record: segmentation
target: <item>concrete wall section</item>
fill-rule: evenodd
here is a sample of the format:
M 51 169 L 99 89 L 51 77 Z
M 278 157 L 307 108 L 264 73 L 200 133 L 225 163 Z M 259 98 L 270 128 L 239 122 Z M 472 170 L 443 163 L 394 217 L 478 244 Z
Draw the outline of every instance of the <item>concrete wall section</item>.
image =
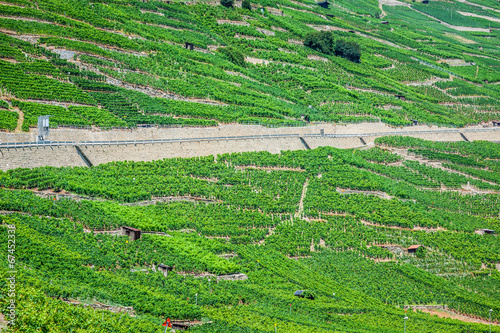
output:
M 477 132 L 468 131 L 464 131 L 463 133 L 467 138 L 470 141 L 477 141 L 482 140 L 487 141 L 500 142 L 500 130 L 498 131 L 493 131 L 481 132 L 477 131 Z
M 79 145 L 82 151 L 94 165 L 116 161 L 149 161 L 166 158 L 203 156 L 237 152 L 258 151 L 267 151 L 273 153 L 278 153 L 283 150 L 303 150 L 307 148 L 298 137 L 299 133 L 295 136 L 272 138 L 267 137 L 248 139 L 225 139 L 198 140 L 179 142 L 147 143 L 143 144 L 95 145 Z M 12 148 L 0 148 L 0 169 L 5 170 L 17 168 L 33 168 L 41 166 L 87 166 L 77 151 L 75 146 L 40 146 L 38 147 Z M 306 134 L 318 134 L 316 133 L 307 133 L 302 137 L 311 149 L 323 146 L 330 146 L 342 149 L 364 147 L 363 143 L 359 136 L 345 137 L 310 136 Z M 408 132 L 403 134 L 428 140 L 439 141 L 465 141 L 458 131 L 452 132 L 417 133 Z M 484 140 L 500 142 L 500 131 L 464 131 L 465 136 L 470 140 Z M 372 144 L 377 136 L 373 135 L 364 135 L 363 139 L 368 145 Z M 291 133 L 298 128 L 285 129 Z M 248 132 L 242 131 L 241 135 L 248 135 Z
M 236 152 L 259 151 L 268 151 L 271 153 L 278 153 L 283 150 L 302 150 L 306 148 L 300 141 L 298 137 L 290 138 L 270 138 L 246 140 L 215 140 L 207 141 L 203 140 L 197 141 L 164 143 L 144 144 L 112 145 L 95 145 L 79 146 L 94 165 L 106 163 L 113 161 L 149 161 L 167 158 L 180 157 L 189 157 L 213 155 Z
M 424 133 L 408 134 L 407 136 L 424 139 L 424 140 L 439 141 L 465 141 L 459 132 L 451 133 L 442 132 L 440 133 Z
M 74 146 L 55 146 L 51 147 L 47 146 L 45 147 L 11 148 L 0 148 L 0 169 L 4 171 L 17 168 L 33 168 L 41 166 L 52 166 L 56 167 L 69 166 L 87 166 L 78 154 Z
M 354 148 L 358 148 L 364 146 L 359 137 L 340 137 L 336 138 L 326 137 L 310 137 L 304 136 L 305 141 L 310 145 L 311 149 L 313 149 L 324 146 L 329 146 L 337 148 L 347 149 Z

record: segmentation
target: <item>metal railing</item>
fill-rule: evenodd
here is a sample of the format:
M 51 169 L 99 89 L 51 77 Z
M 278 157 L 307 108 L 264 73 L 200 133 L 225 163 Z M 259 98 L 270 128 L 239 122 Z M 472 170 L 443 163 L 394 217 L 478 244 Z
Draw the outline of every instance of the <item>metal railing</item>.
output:
M 43 142 L 22 142 L 2 143 L 0 144 L 0 148 L 18 148 L 33 147 L 54 146 L 73 146 L 79 144 L 75 141 L 45 141 Z
M 170 143 L 175 143 L 203 141 L 216 141 L 239 140 L 252 140 L 263 139 L 282 138 L 299 137 L 301 134 L 278 134 L 274 135 L 261 135 L 239 136 L 210 137 L 190 138 L 168 139 L 146 140 L 137 140 L 115 141 L 81 141 L 77 143 L 80 145 L 117 145 L 140 144 Z
M 477 132 L 500 131 L 500 127 L 496 128 L 471 129 L 449 129 L 437 130 L 415 131 L 402 131 L 384 132 L 372 133 L 350 134 L 304 134 L 303 137 L 329 137 L 333 138 L 350 137 L 357 137 L 380 136 L 407 135 L 416 134 L 427 134 L 450 133 L 473 132 Z
M 388 136 L 401 135 L 424 134 L 455 133 L 468 132 L 485 132 L 500 131 L 500 127 L 494 128 L 472 129 L 447 129 L 437 130 L 415 131 L 399 131 L 385 132 L 367 133 L 345 134 L 283 134 L 261 135 L 235 136 L 208 137 L 190 138 L 165 139 L 147 140 L 143 140 L 101 141 L 57 141 L 33 142 L 23 142 L 1 143 L 0 148 L 18 148 L 33 147 L 56 146 L 72 146 L 81 145 L 85 146 L 108 145 L 126 145 L 166 143 L 175 143 L 203 141 L 217 141 L 240 140 L 251 140 L 281 138 L 317 137 L 332 138 L 347 138 L 351 137 Z

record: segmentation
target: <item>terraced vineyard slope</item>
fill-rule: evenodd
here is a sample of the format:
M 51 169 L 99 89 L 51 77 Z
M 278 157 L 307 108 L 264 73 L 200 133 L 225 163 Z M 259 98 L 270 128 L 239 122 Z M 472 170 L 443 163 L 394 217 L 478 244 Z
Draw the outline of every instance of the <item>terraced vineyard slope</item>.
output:
M 486 230 L 499 230 L 500 192 L 500 145 L 487 142 L 434 142 L 413 138 L 393 136 L 377 139 L 375 148 L 347 150 L 328 147 L 298 151 L 241 153 L 183 159 L 167 159 L 150 162 L 115 162 L 92 167 L 17 169 L 0 173 L 1 244 L 4 257 L 11 256 L 0 265 L 3 278 L 16 274 L 16 320 L 10 331 L 163 332 L 162 323 L 168 318 L 177 325 L 188 325 L 191 332 L 270 332 L 276 327 L 281 332 L 401 332 L 406 311 L 408 332 L 488 332 L 489 309 L 492 313 L 493 332 L 500 332 L 498 324 L 500 311 L 500 249 L 497 235 Z M 132 240 L 120 228 L 142 231 L 140 239 Z M 9 297 L 0 299 L 3 315 L 9 315 Z M 15 234 L 14 255 L 6 246 Z M 296 290 L 304 290 L 307 298 L 293 296 Z M 6 294 L 11 284 L 1 284 Z
M 415 120 L 420 123 L 462 126 L 498 120 L 499 99 L 498 4 L 492 1 L 485 5 L 462 1 L 420 3 L 376 0 L 336 1 L 323 8 L 311 1 L 250 1 L 251 9 L 242 8 L 238 0 L 232 8 L 225 8 L 215 1 L 128 1 L 114 0 L 94 2 L 83 0 L 5 0 L 0 5 L 0 128 L 9 131 L 27 131 L 36 125 L 37 115 L 52 114 L 51 126 L 133 127 L 146 124 L 196 126 L 210 126 L 229 123 L 302 124 L 306 122 L 353 122 L 380 121 L 393 125 L 410 125 Z M 360 45 L 361 61 L 355 62 L 302 45 L 307 35 L 317 31 L 328 31 L 334 41 L 344 40 Z

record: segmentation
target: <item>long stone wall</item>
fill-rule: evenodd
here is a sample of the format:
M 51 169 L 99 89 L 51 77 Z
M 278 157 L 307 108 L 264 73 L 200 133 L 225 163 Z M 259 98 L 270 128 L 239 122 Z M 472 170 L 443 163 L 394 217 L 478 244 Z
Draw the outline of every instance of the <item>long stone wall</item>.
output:
M 257 151 L 267 151 L 271 153 L 278 153 L 283 150 L 300 150 L 305 148 L 298 137 L 283 138 L 270 138 L 239 140 L 212 140 L 208 141 L 204 140 L 196 141 L 156 143 L 118 145 L 94 145 L 80 146 L 81 150 L 94 165 L 116 161 L 151 161 L 165 158 L 205 156 L 236 152 Z
M 469 141 L 477 141 L 482 140 L 487 141 L 500 142 L 500 131 L 496 131 L 492 132 L 493 131 L 483 132 L 472 132 L 466 131 L 468 132 L 464 132 L 464 134 Z
M 327 130 L 341 132 L 330 124 L 326 126 L 314 126 L 303 128 L 289 128 L 269 129 L 258 126 L 231 126 L 229 131 L 223 128 L 196 128 L 191 132 L 184 129 L 173 129 L 177 134 L 181 133 L 188 138 L 201 138 L 181 141 L 172 141 L 149 143 L 112 144 L 104 142 L 102 144 L 88 143 L 79 143 L 78 147 L 93 165 L 97 165 L 114 161 L 148 161 L 166 158 L 204 156 L 235 152 L 264 151 L 275 153 L 285 150 L 302 150 L 308 147 L 312 149 L 322 146 L 330 146 L 338 148 L 356 148 L 372 144 L 377 137 L 389 134 L 398 134 L 411 136 L 434 141 L 443 141 L 486 140 L 500 143 L 500 129 L 493 131 L 485 131 L 468 129 L 461 132 L 456 131 L 448 132 L 426 132 L 408 131 L 402 132 L 390 131 L 382 132 L 380 127 L 377 135 L 371 134 L 341 137 L 329 136 Z M 6 170 L 17 168 L 32 168 L 42 166 L 86 166 L 84 159 L 79 154 L 75 145 L 64 145 L 60 146 L 37 146 L 16 148 L 10 147 L 0 147 L 0 170 Z M 145 129 L 131 132 L 139 139 L 152 133 L 158 135 L 158 129 Z M 265 135 L 268 134 L 293 134 L 293 136 L 282 137 L 247 137 L 253 135 Z M 230 133 L 246 136 L 246 138 L 221 138 Z M 360 127 L 348 128 L 341 127 L 342 131 L 352 131 Z M 210 131 L 216 131 L 214 136 L 219 138 L 206 139 L 207 135 L 214 134 Z M 94 141 L 100 139 L 104 141 L 104 137 L 96 137 L 88 136 Z M 123 138 L 131 140 L 126 131 L 123 131 Z M 319 136 L 321 128 L 325 131 L 325 136 Z M 116 139 L 120 137 L 115 132 L 112 137 Z M 108 135 L 110 139 L 109 133 L 103 131 L 102 135 Z
M 302 127 L 291 127 L 269 128 L 257 125 L 223 125 L 216 127 L 205 127 L 191 128 L 187 127 L 173 128 L 139 128 L 132 130 L 128 129 L 103 131 L 96 129 L 73 129 L 65 128 L 51 129 L 49 137 L 50 141 L 116 141 L 139 140 L 154 140 L 167 139 L 221 137 L 248 136 L 253 135 L 271 135 L 294 134 L 304 135 L 311 134 L 351 134 L 355 133 L 361 136 L 369 136 L 370 134 L 383 133 L 425 131 L 433 131 L 446 129 L 435 126 L 417 126 L 398 128 L 392 127 L 382 123 L 370 123 L 350 124 L 342 125 L 328 123 L 330 124 L 320 124 Z M 30 133 L 12 133 L 0 132 L 0 139 L 1 143 L 21 142 L 34 142 L 36 139 L 36 129 L 31 129 Z M 483 126 L 472 126 L 467 129 L 483 129 Z
M 313 149 L 324 146 L 328 146 L 345 149 L 356 148 L 364 146 L 362 142 L 359 137 L 333 137 L 335 138 L 327 137 L 309 137 L 305 136 L 304 138 L 306 142 L 307 142 L 311 149 Z
M 19 168 L 33 168 L 41 166 L 52 166 L 56 167 L 69 166 L 87 166 L 78 154 L 74 146 L 45 146 L 43 147 L 9 148 L 0 148 L 0 169 L 5 171 L 10 169 Z

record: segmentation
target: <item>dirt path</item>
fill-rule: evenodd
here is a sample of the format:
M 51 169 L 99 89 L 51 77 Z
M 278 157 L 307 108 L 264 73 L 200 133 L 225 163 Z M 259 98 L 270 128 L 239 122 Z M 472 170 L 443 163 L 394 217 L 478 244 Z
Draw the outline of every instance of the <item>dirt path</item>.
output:
M 475 3 L 470 2 L 466 0 L 456 0 L 459 2 L 467 4 L 473 6 L 479 7 L 485 10 L 490 10 L 492 11 L 499 12 L 500 14 L 500 10 L 499 10 L 489 7 Z
M 137 202 L 129 203 L 124 203 L 120 205 L 125 206 L 143 206 L 154 205 L 157 203 L 165 203 L 182 201 L 199 202 L 211 203 L 222 202 L 203 198 L 188 196 L 169 196 L 167 197 L 154 197 L 150 200 L 141 201 Z
M 380 197 L 380 198 L 389 200 L 393 198 L 393 197 L 384 192 L 378 191 L 361 190 L 345 189 L 337 187 L 336 191 L 341 194 L 357 194 L 372 195 Z
M 497 185 L 496 183 L 489 181 L 476 177 L 454 170 L 447 168 L 442 166 L 442 162 L 438 161 L 431 161 L 416 155 L 410 155 L 407 149 L 389 149 L 394 153 L 398 155 L 403 157 L 405 160 L 416 161 L 420 163 L 431 167 L 440 169 L 447 172 L 454 173 L 476 180 L 482 181 L 492 185 Z M 493 193 L 490 191 L 484 191 L 476 189 L 470 189 L 470 190 L 478 193 L 482 192 L 489 193 Z
M 11 109 L 14 109 L 18 114 L 19 115 L 16 128 L 14 131 L 14 133 L 21 133 L 22 131 L 22 125 L 24 121 L 24 114 L 18 107 L 14 107 Z
M 303 172 L 307 171 L 305 169 L 288 167 L 276 167 L 270 166 L 266 167 L 262 166 L 257 166 L 247 165 L 245 166 L 234 166 L 235 169 L 243 170 L 248 169 L 262 170 L 271 171 L 290 171 Z
M 416 226 L 412 227 L 414 228 L 409 228 L 390 225 L 384 225 L 376 223 L 374 223 L 364 220 L 360 220 L 363 225 L 376 227 L 394 229 L 398 230 L 419 231 L 434 231 L 432 232 L 441 231 L 448 231 L 448 230 L 441 227 L 435 228 Z
M 35 18 L 22 17 L 14 16 L 0 15 L 0 18 L 8 19 L 13 20 L 29 22 L 35 22 L 39 23 L 55 25 L 63 27 L 67 27 L 64 25 L 58 24 L 53 22 L 42 20 Z
M 432 86 L 434 83 L 444 81 L 451 81 L 454 79 L 445 79 L 437 77 L 435 77 L 435 78 L 423 81 L 415 81 L 406 83 L 407 86 Z
M 9 6 L 24 8 L 26 7 L 24 6 L 19 4 L 15 4 L 3 2 L 0 1 L 0 5 Z
M 365 34 L 360 32 L 356 32 L 356 34 L 366 38 L 369 38 L 375 41 L 391 46 L 396 48 L 400 48 L 401 49 L 402 47 L 398 45 L 393 43 L 386 40 L 385 40 L 375 37 L 368 35 Z
M 381 16 L 380 14 L 379 18 L 382 19 L 387 15 L 382 6 L 384 5 L 389 6 L 403 6 L 407 7 L 411 6 L 407 3 L 402 2 L 395 0 L 379 0 L 379 7 L 381 11 Z
M 299 202 L 299 206 L 298 210 L 295 215 L 296 218 L 298 218 L 302 216 L 303 214 L 303 203 L 306 195 L 308 184 L 309 186 L 309 178 L 307 178 L 303 186 L 303 189 L 300 201 Z
M 4 332 L 2 331 L 7 330 L 8 326 L 8 322 L 7 321 L 2 313 L 0 313 L 0 332 Z
M 410 7 L 410 4 L 408 3 L 403 2 L 395 0 L 379 0 L 379 4 L 381 5 L 394 6 L 401 6 Z
M 382 3 L 383 2 L 379 1 L 379 7 L 381 11 L 381 13 L 379 17 L 381 19 L 383 19 L 386 15 L 386 14 L 382 7 Z

